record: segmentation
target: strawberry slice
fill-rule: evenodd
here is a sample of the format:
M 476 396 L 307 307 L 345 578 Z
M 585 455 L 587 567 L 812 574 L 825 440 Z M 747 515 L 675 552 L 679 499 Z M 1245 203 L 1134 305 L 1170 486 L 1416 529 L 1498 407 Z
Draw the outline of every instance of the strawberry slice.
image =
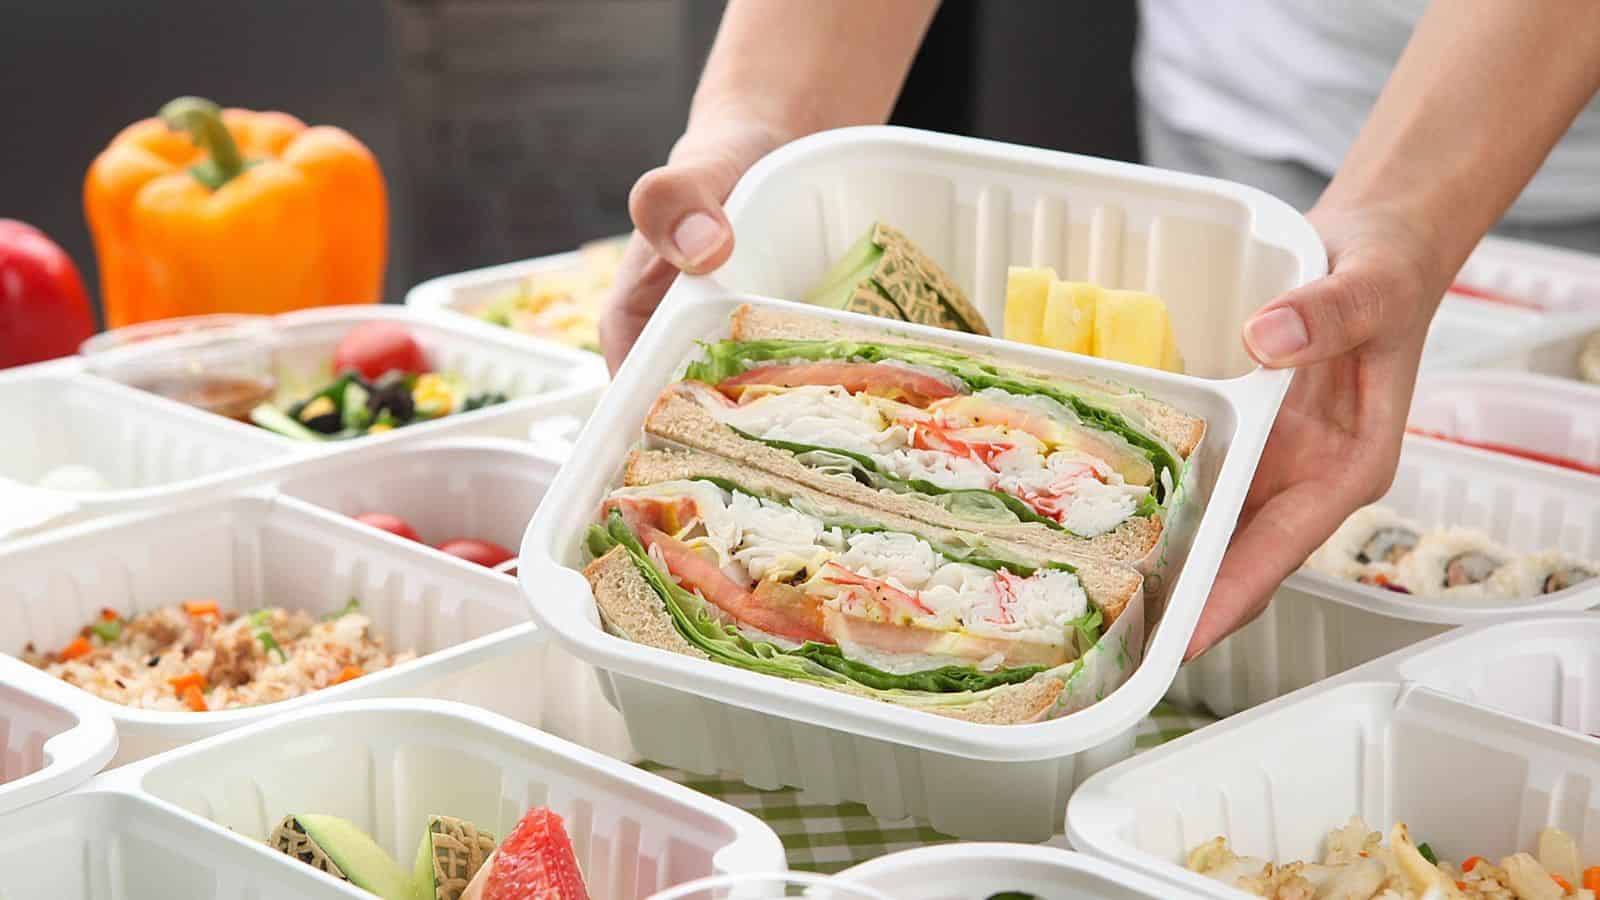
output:
M 946 382 L 930 375 L 900 366 L 846 362 L 820 362 L 791 365 L 770 365 L 758 366 L 724 380 L 717 385 L 718 390 L 736 400 L 748 386 L 798 387 L 816 385 L 841 387 L 853 394 L 862 393 L 894 399 L 924 407 L 933 401 L 956 396 L 960 392 Z
M 496 852 L 483 894 L 483 900 L 589 900 L 571 842 L 558 815 L 546 808 L 536 806 L 526 814 Z

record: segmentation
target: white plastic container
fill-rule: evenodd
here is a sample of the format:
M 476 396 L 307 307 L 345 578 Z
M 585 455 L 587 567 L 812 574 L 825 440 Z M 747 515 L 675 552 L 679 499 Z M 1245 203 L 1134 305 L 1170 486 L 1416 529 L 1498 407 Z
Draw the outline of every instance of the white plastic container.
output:
M 94 707 L 84 695 L 17 660 L 0 656 L 0 815 L 65 791 L 83 782 L 100 770 L 115 753 L 118 740 L 110 718 Z
M 115 897 L 125 900 L 243 899 L 289 896 L 367 898 L 371 896 L 260 844 L 286 814 L 316 812 L 347 818 L 372 835 L 396 860 L 409 867 L 427 814 L 448 814 L 468 819 L 503 838 L 529 807 L 544 804 L 562 816 L 593 898 L 643 898 L 660 887 L 719 872 L 759 871 L 783 867 L 783 850 L 775 833 L 752 816 L 701 794 L 515 722 L 463 705 L 414 700 L 346 703 L 287 715 L 106 773 L 73 794 L 34 808 L 36 815 L 4 820 L 8 835 L 33 834 L 27 856 L 9 838 L 0 860 L 17 859 L 6 871 L 33 871 L 20 860 L 65 858 L 82 866 L 81 872 L 46 870 L 52 882 L 20 884 L 0 875 L 0 892 L 8 898 L 63 900 Z
M 1478 705 L 1589 736 L 1600 736 L 1600 618 L 1592 613 L 1544 616 L 1513 622 L 1462 627 L 1404 652 L 1384 658 L 1389 670 L 1402 681 L 1421 685 Z
M 1600 606 L 1600 582 L 1593 581 L 1556 594 L 1527 601 L 1427 600 L 1303 570 L 1289 576 L 1269 607 L 1255 621 L 1182 669 L 1167 696 L 1177 704 L 1203 707 L 1223 717 L 1319 681 L 1462 624 L 1500 621 L 1543 613 L 1584 610 Z M 1561 549 L 1579 558 L 1600 561 L 1600 477 L 1420 437 L 1406 437 L 1393 486 L 1379 502 L 1428 528 L 1456 525 L 1476 529 L 1516 552 Z
M 1132 752 L 1134 729 L 1170 683 L 1201 608 L 1289 374 L 1252 369 L 1234 337 L 1241 322 L 1256 305 L 1323 272 L 1324 252 L 1308 224 L 1285 205 L 1257 191 L 1216 181 L 1058 153 L 893 128 L 841 130 L 796 142 L 767 157 L 743 179 L 727 206 L 740 243 L 719 281 L 679 278 L 578 441 L 574 456 L 587 464 L 563 469 L 523 543 L 521 580 L 539 622 L 578 656 L 606 670 L 636 746 L 645 757 L 696 772 L 731 771 L 756 787 L 799 786 L 820 802 L 863 800 L 878 817 L 920 816 L 945 833 L 970 838 L 1041 840 L 1056 831 L 1067 792 L 1084 774 Z M 1170 528 L 1170 595 L 1140 667 L 1110 697 L 1068 717 L 1030 725 L 990 726 L 961 722 L 720 666 L 627 642 L 604 632 L 582 575 L 582 535 L 639 434 L 647 409 L 698 340 L 727 334 L 727 316 L 740 302 L 783 303 L 766 297 L 796 296 L 871 223 L 878 218 L 898 225 L 950 270 L 992 322 L 999 323 L 1006 263 L 1053 263 L 1062 274 L 1164 293 L 1195 376 L 1181 376 L 966 335 L 895 324 L 896 329 L 1055 370 L 1114 377 L 1208 419 L 1207 436 L 1191 463 L 1190 521 Z M 817 315 L 863 323 L 861 316 L 815 311 Z
M 307 898 L 311 900 L 343 900 L 353 893 L 327 883 L 326 877 L 266 847 L 216 829 L 196 826 L 191 818 L 147 798 L 114 791 L 89 790 L 58 797 L 0 817 L 0 828 L 7 838 L 0 847 L 0 895 L 10 900 L 264 900 L 268 898 Z
M 0 549 L 0 652 L 17 654 L 28 641 L 43 649 L 62 647 L 105 606 L 127 616 L 197 598 L 210 598 L 235 611 L 277 605 L 323 614 L 343 608 L 355 596 L 391 651 L 416 650 L 420 658 L 294 699 L 262 706 L 200 713 L 134 709 L 73 691 L 115 722 L 121 740 L 116 763 L 126 762 L 274 715 L 341 699 L 407 695 L 463 699 L 528 722 L 541 723 L 547 707 L 568 716 L 567 697 L 585 694 L 570 684 L 572 678 L 592 678 L 587 668 L 548 660 L 515 584 L 502 575 L 418 547 L 340 516 L 290 500 L 246 495 L 186 508 L 70 528 Z
M 1415 840 L 1428 842 L 1440 858 L 1460 862 L 1472 854 L 1496 859 L 1517 851 L 1534 851 L 1539 829 L 1556 825 L 1574 837 L 1586 862 L 1600 856 L 1600 799 L 1591 788 L 1600 778 L 1600 757 L 1593 739 L 1484 708 L 1424 687 L 1401 684 L 1386 659 L 1212 726 L 1096 775 L 1073 796 L 1067 816 L 1067 835 L 1077 849 L 1140 870 L 1206 897 L 1237 898 L 1249 895 L 1182 868 L 1188 850 L 1218 835 L 1226 837 L 1236 853 L 1280 861 L 1320 860 L 1325 834 L 1355 814 L 1385 834 L 1395 821 L 1406 821 Z M 1455 657 L 1459 666 L 1479 662 Z
M 400 516 L 415 528 L 424 542 L 433 545 L 456 538 L 488 540 L 515 551 L 560 465 L 523 442 L 491 438 L 461 438 L 348 455 L 313 467 L 276 485 L 286 504 L 303 505 L 309 513 L 334 523 L 349 524 L 401 550 L 437 557 L 441 562 L 479 574 L 488 570 L 433 549 L 353 522 L 350 517 L 374 510 Z M 459 685 L 452 698 L 487 704 L 557 735 L 621 759 L 635 758 L 621 715 L 607 701 L 594 671 L 555 643 L 541 640 L 537 647 L 520 649 L 505 664 L 493 663 L 483 677 Z M 493 577 L 512 583 L 515 576 L 495 573 Z
M 280 381 L 304 385 L 311 391 L 325 383 L 335 348 L 352 326 L 376 319 L 404 324 L 421 346 L 432 369 L 461 375 L 474 390 L 494 390 L 509 394 L 509 401 L 468 413 L 459 413 L 399 428 L 383 434 L 312 445 L 314 449 L 335 452 L 358 446 L 371 446 L 447 435 L 519 437 L 525 434 L 529 412 L 544 416 L 563 414 L 587 416 L 607 381 L 606 368 L 599 356 L 546 341 L 535 341 L 500 330 L 472 327 L 471 323 L 419 313 L 416 309 L 394 306 L 354 306 L 303 310 L 274 317 L 278 340 L 275 363 Z M 300 447 L 304 444 L 274 435 L 277 440 Z M 237 428 L 255 427 L 230 422 Z
M 286 454 L 283 443 L 264 432 L 238 428 L 218 417 L 83 373 L 77 360 L 61 360 L 0 374 L 0 414 L 7 423 L 0 445 L 0 544 L 10 536 L 45 526 L 133 508 L 171 503 L 253 477 Z M 108 483 L 108 489 L 99 491 L 46 490 L 35 486 L 51 469 L 68 464 L 90 467 Z
M 423 310 L 443 312 L 451 316 L 462 316 L 476 323 L 498 328 L 479 319 L 474 313 L 479 307 L 526 283 L 531 277 L 547 274 L 582 274 L 585 270 L 582 253 L 577 250 L 501 264 L 440 276 L 421 282 L 408 291 L 404 301 L 407 306 Z
M 967 843 L 923 847 L 894 853 L 848 868 L 835 876 L 838 882 L 878 889 L 900 900 L 979 900 L 1004 892 L 1019 892 L 1049 899 L 1069 897 L 1079 900 L 1188 900 L 1199 896 L 1117 864 L 1067 850 L 1025 844 Z
M 1423 369 L 1489 365 L 1577 378 L 1576 351 L 1584 336 L 1600 328 L 1600 257 L 1575 251 L 1495 237 L 1484 238 L 1455 279 L 1458 285 L 1492 293 L 1512 302 L 1505 303 L 1447 294 L 1432 324 L 1424 350 Z
M 1434 372 L 1423 377 L 1418 384 L 1407 423 L 1410 428 L 1465 441 L 1494 444 L 1555 457 L 1600 470 L 1600 385 L 1589 385 L 1569 379 L 1504 370 Z

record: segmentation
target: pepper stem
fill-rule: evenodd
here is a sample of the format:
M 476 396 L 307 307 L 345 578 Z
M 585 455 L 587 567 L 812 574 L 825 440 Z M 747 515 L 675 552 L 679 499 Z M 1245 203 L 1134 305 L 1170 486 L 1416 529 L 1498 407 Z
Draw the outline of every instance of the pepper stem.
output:
M 214 192 L 245 170 L 246 164 L 234 140 L 222 120 L 220 108 L 214 102 L 198 97 L 180 97 L 169 102 L 160 109 L 159 117 L 172 131 L 188 131 L 196 146 L 206 153 L 206 158 L 190 168 L 191 174 Z

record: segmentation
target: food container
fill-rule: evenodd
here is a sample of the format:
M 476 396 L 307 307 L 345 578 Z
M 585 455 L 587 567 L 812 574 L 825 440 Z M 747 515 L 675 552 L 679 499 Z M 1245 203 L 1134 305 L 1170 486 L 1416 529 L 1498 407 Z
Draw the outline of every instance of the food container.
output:
M 286 454 L 285 444 L 263 431 L 244 428 L 212 415 L 86 373 L 76 358 L 25 367 L 0 374 L 0 414 L 7 422 L 0 445 L 0 545 L 10 536 L 107 513 L 174 503 L 255 477 Z M 35 486 L 52 470 L 64 465 L 87 466 L 107 482 L 104 490 L 45 489 Z
M 264 898 L 307 898 L 311 900 L 334 900 L 363 895 L 326 883 L 326 878 L 266 847 L 216 829 L 195 825 L 192 817 L 143 796 L 97 789 L 76 792 L 0 816 L 6 839 L 0 847 L 0 892 L 7 900 L 257 900 Z
M 993 843 L 966 843 L 923 847 L 894 853 L 841 871 L 834 880 L 854 886 L 863 886 L 887 892 L 898 900 L 980 900 L 1013 891 L 1042 898 L 1070 897 L 1085 900 L 1188 900 L 1199 896 L 1118 864 L 1075 852 L 1036 845 Z
M 718 280 L 679 278 L 578 441 L 574 456 L 587 464 L 563 468 L 523 543 L 521 581 L 537 620 L 578 656 L 605 670 L 636 746 L 645 757 L 693 772 L 732 772 L 756 787 L 798 786 L 819 802 L 862 800 L 879 817 L 920 816 L 945 833 L 967 838 L 1042 840 L 1058 829 L 1066 793 L 1084 774 L 1132 752 L 1135 727 L 1166 689 L 1188 642 L 1290 373 L 1254 369 L 1234 338 L 1244 317 L 1267 298 L 1322 274 L 1325 254 L 1308 224 L 1288 207 L 1258 191 L 1221 182 L 1071 155 L 894 128 L 840 130 L 796 142 L 765 158 L 741 181 L 727 207 L 740 244 Z M 895 329 L 1058 371 L 1114 377 L 1208 419 L 1208 432 L 1189 469 L 1189 521 L 1170 525 L 1168 598 L 1143 660 L 1126 683 L 1104 699 L 1070 716 L 1030 725 L 988 726 L 952 720 L 805 685 L 764 678 L 628 642 L 604 632 L 580 568 L 582 535 L 638 437 L 647 408 L 699 340 L 726 333 L 728 314 L 741 303 L 785 303 L 763 297 L 798 296 L 874 219 L 903 226 L 928 254 L 944 263 L 988 317 L 998 323 L 1007 263 L 1035 263 L 1122 286 L 1148 288 L 1164 294 L 1195 375 L 1182 376 L 989 339 L 895 323 Z M 873 320 L 817 310 L 816 315 L 857 324 Z
M 1423 377 L 1417 386 L 1408 421 L 1409 429 L 1455 441 L 1519 451 L 1530 458 L 1600 474 L 1600 386 L 1552 376 L 1504 370 L 1434 372 Z
M 1583 610 L 1600 606 L 1600 580 L 1532 600 L 1431 600 L 1400 594 L 1302 569 L 1286 580 L 1269 607 L 1254 621 L 1181 670 L 1167 697 L 1180 705 L 1202 706 L 1219 716 L 1227 716 L 1460 625 L 1498 621 L 1542 613 Z M 1559 549 L 1583 559 L 1600 560 L 1600 477 L 1415 436 L 1406 437 L 1393 486 L 1379 502 L 1426 528 L 1453 526 L 1474 528 L 1517 553 Z
M 1455 293 L 1447 294 L 1432 324 L 1424 349 L 1423 368 L 1428 370 L 1465 366 L 1510 367 L 1576 379 L 1578 348 L 1584 338 L 1600 328 L 1600 257 L 1575 251 L 1495 237 L 1484 238 L 1457 276 Z
M 544 804 L 562 816 L 592 897 L 639 898 L 674 883 L 720 872 L 764 871 L 783 867 L 783 849 L 774 832 L 750 815 L 666 780 L 501 717 L 468 706 L 417 699 L 339 704 L 286 715 L 108 772 L 80 791 L 38 808 L 40 815 L 6 832 L 17 836 L 25 823 L 38 852 L 58 853 L 61 831 L 88 845 L 87 885 L 63 876 L 58 892 L 18 893 L 17 897 L 57 900 L 109 896 L 134 900 L 297 896 L 367 898 L 371 896 L 261 844 L 285 814 L 315 812 L 344 817 L 362 828 L 403 865 L 410 865 L 426 815 L 447 814 L 465 818 L 504 836 L 529 807 Z
M 404 301 L 407 306 L 422 310 L 443 312 L 453 321 L 458 317 L 479 325 L 493 328 L 504 333 L 505 329 L 482 320 L 475 313 L 480 307 L 527 283 L 532 278 L 543 275 L 578 275 L 586 271 L 582 254 L 577 250 L 506 263 L 436 277 L 420 283 L 408 291 Z
M 496 390 L 511 396 L 505 403 L 394 429 L 388 433 L 311 445 L 314 449 L 335 452 L 353 447 L 396 443 L 446 435 L 522 437 L 530 415 L 588 415 L 608 378 L 603 362 L 597 355 L 542 341 L 536 342 L 498 330 L 477 329 L 463 323 L 396 306 L 361 306 L 312 309 L 283 314 L 273 319 L 278 340 L 274 366 L 281 390 L 297 397 L 321 387 L 330 376 L 333 351 L 347 332 L 362 322 L 381 320 L 399 322 L 409 329 L 434 369 L 460 375 L 476 390 Z M 301 448 L 304 444 L 273 434 L 275 440 Z
M 391 651 L 415 649 L 420 658 L 297 698 L 263 706 L 206 712 L 138 710 L 70 689 L 115 723 L 121 740 L 115 763 L 123 763 L 274 715 L 342 699 L 406 695 L 462 699 L 528 722 L 567 722 L 582 737 L 612 737 L 606 750 L 626 750 L 613 719 L 600 718 L 592 735 L 578 700 L 593 693 L 591 669 L 546 654 L 515 584 L 505 576 L 411 544 L 331 512 L 262 491 L 188 507 L 72 527 L 10 545 L 0 553 L 0 652 L 18 654 L 29 641 L 44 650 L 63 646 L 105 606 L 127 616 L 197 598 L 210 598 L 238 611 L 273 605 L 304 609 L 318 615 L 342 609 L 349 598 L 356 597 Z
M 1395 821 L 1407 822 L 1414 840 L 1428 842 L 1440 858 L 1459 862 L 1474 854 L 1492 859 L 1537 848 L 1537 833 L 1547 825 L 1562 828 L 1576 840 L 1586 861 L 1600 853 L 1600 838 L 1593 827 L 1600 815 L 1600 800 L 1591 787 L 1600 779 L 1600 755 L 1592 738 L 1495 711 L 1405 680 L 1387 658 L 1204 729 L 1094 776 L 1073 796 L 1067 815 L 1067 835 L 1077 849 L 1139 870 L 1205 897 L 1234 898 L 1251 896 L 1182 868 L 1188 850 L 1218 835 L 1226 837 L 1236 853 L 1281 861 L 1320 860 L 1325 834 L 1355 814 L 1385 834 Z M 1494 667 L 1494 660 L 1451 654 L 1453 665 Z M 1546 692 L 1560 682 L 1528 682 L 1529 691 Z M 1513 679 L 1516 673 L 1498 669 L 1491 674 Z
M 1385 658 L 1395 677 L 1494 710 L 1593 737 L 1600 736 L 1600 686 L 1594 681 L 1600 662 L 1600 617 L 1593 614 L 1565 614 L 1460 628 L 1408 650 Z
M 17 660 L 0 656 L 0 815 L 67 790 L 89 779 L 109 761 L 116 749 L 117 737 L 110 718 L 79 692 Z
M 436 543 L 462 537 L 488 540 L 515 551 L 560 464 L 522 442 L 491 438 L 462 438 L 345 456 L 281 481 L 277 489 L 289 504 L 304 505 L 309 513 L 332 523 L 351 525 L 384 542 L 475 573 L 489 571 L 423 545 L 360 525 L 348 517 L 375 510 L 400 516 L 414 527 L 424 541 Z M 617 758 L 634 758 L 622 717 L 605 699 L 595 672 L 556 643 L 541 641 L 536 647 L 522 647 L 512 659 L 488 666 L 483 677 L 462 683 L 451 695 L 456 699 L 485 703 L 545 730 Z M 494 577 L 512 583 L 515 576 L 495 573 Z

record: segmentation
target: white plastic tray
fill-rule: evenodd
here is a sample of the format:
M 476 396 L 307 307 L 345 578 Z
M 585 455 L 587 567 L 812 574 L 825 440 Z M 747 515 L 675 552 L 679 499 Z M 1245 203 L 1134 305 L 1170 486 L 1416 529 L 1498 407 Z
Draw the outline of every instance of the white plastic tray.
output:
M 307 898 L 311 900 L 340 900 L 353 894 L 327 883 L 327 877 L 266 847 L 214 829 L 197 827 L 188 817 L 143 797 L 107 790 L 89 790 L 58 797 L 0 817 L 0 829 L 7 837 L 0 849 L 0 896 L 10 900 L 264 900 L 268 898 Z
M 1406 821 L 1415 840 L 1428 842 L 1440 857 L 1458 862 L 1475 853 L 1492 859 L 1535 848 L 1539 829 L 1553 824 L 1574 836 L 1584 860 L 1600 856 L 1600 800 L 1591 788 L 1600 777 L 1600 757 L 1591 738 L 1495 712 L 1422 687 L 1403 685 L 1392 679 L 1385 659 L 1326 684 L 1315 686 L 1207 728 L 1095 776 L 1072 797 L 1066 832 L 1076 848 L 1140 870 L 1207 897 L 1234 898 L 1250 896 L 1182 868 L 1187 851 L 1214 836 L 1226 836 L 1235 852 L 1279 861 L 1320 860 L 1324 835 L 1356 814 L 1385 834 L 1394 821 Z
M 506 576 L 413 544 L 312 504 L 264 490 L 194 506 L 76 526 L 0 549 L 0 652 L 16 654 L 28 640 L 45 649 L 63 645 L 104 606 L 126 615 L 199 597 L 210 597 L 235 610 L 275 604 L 325 614 L 356 596 L 391 650 L 415 649 L 422 658 L 295 699 L 253 708 L 198 713 L 137 710 L 75 692 L 115 722 L 122 739 L 117 761 L 125 762 L 279 713 L 346 698 L 415 695 L 465 700 L 524 721 L 541 724 L 622 756 L 629 752 L 622 723 L 603 701 L 592 670 L 541 641 L 514 582 Z M 472 443 L 416 450 L 439 467 L 433 481 L 448 486 L 454 464 L 477 457 L 475 485 L 498 490 L 510 504 L 518 490 L 526 500 L 530 482 L 548 478 L 551 466 L 530 453 Z M 352 487 L 415 471 L 408 447 L 392 453 L 301 462 L 305 470 L 333 463 Z M 438 512 L 417 516 L 425 530 L 474 506 L 452 495 Z M 507 468 L 497 479 L 486 470 L 499 464 Z M 489 521 L 489 506 L 481 505 L 482 521 Z M 532 511 L 501 512 L 506 519 Z
M 562 816 L 593 898 L 639 898 L 670 884 L 720 872 L 764 871 L 783 867 L 783 848 L 773 832 L 753 816 L 666 780 L 514 722 L 468 706 L 417 699 L 339 704 L 287 715 L 108 772 L 77 792 L 38 808 L 37 817 L 7 821 L 9 835 L 23 828 L 39 836 L 32 851 L 64 855 L 51 839 L 76 838 L 81 871 L 43 885 L 16 885 L 0 876 L 0 890 L 8 898 L 163 900 L 297 896 L 367 898 L 371 896 L 260 844 L 286 813 L 317 812 L 351 819 L 401 862 L 409 865 L 427 814 L 455 814 L 504 836 L 530 806 L 546 805 Z M 9 842 L 0 859 L 19 851 Z
M 1600 606 L 1600 583 L 1589 583 L 1531 602 L 1424 600 L 1303 570 L 1287 579 L 1269 607 L 1256 620 L 1181 670 L 1167 697 L 1182 705 L 1200 705 L 1218 715 L 1230 715 L 1440 633 L 1455 625 L 1499 621 L 1542 613 L 1583 610 Z M 1453 525 L 1474 528 L 1517 552 L 1561 549 L 1580 558 L 1600 561 L 1600 477 L 1419 437 L 1405 438 L 1396 478 L 1381 503 L 1428 528 Z
M 95 707 L 82 694 L 14 659 L 0 657 L 0 815 L 69 789 L 89 779 L 111 759 L 117 747 L 117 737 L 110 718 Z
M 1424 376 L 1417 386 L 1408 422 L 1409 427 L 1468 441 L 1491 443 L 1558 457 L 1586 466 L 1600 467 L 1600 386 L 1546 375 L 1500 370 L 1434 372 Z
M 502 295 L 508 290 L 522 285 L 530 276 L 555 272 L 581 273 L 585 269 L 581 252 L 575 250 L 562 253 L 505 263 L 436 277 L 420 283 L 408 291 L 404 301 L 407 306 L 465 317 L 480 324 L 487 324 L 473 314 L 475 308 Z
M 847 869 L 835 876 L 839 882 L 883 891 L 900 900 L 980 900 L 1008 890 L 1029 893 L 1046 900 L 1071 897 L 1075 900 L 1187 900 L 1200 896 L 1114 863 L 1066 850 L 1025 844 L 967 843 L 924 847 L 890 854 Z
M 11 535 L 118 510 L 170 503 L 250 478 L 286 455 L 286 447 L 265 432 L 231 427 L 224 419 L 83 373 L 79 361 L 73 358 L 0 372 L 0 412 L 7 424 L 0 445 L 0 545 Z M 97 492 L 71 492 L 41 489 L 33 486 L 48 470 L 64 464 L 87 465 L 109 481 L 110 489 Z
M 1252 369 L 1237 343 L 1237 328 L 1256 305 L 1324 271 L 1324 250 L 1303 218 L 1267 195 L 1227 183 L 1064 154 L 893 128 L 846 129 L 796 142 L 764 159 L 743 179 L 727 206 L 740 248 L 718 280 L 679 278 L 579 439 L 574 456 L 587 464 L 563 469 L 523 542 L 522 583 L 538 620 L 577 655 L 616 675 L 611 683 L 636 745 L 644 756 L 697 772 L 732 771 L 756 787 L 799 786 L 822 801 L 861 799 L 880 817 L 919 815 L 947 833 L 970 838 L 1043 839 L 1055 831 L 1067 791 L 1083 774 L 1131 752 L 1135 728 L 1169 684 L 1199 613 L 1289 374 Z M 1000 727 L 958 722 L 803 685 L 759 677 L 628 642 L 604 633 L 581 573 L 581 536 L 638 435 L 649 404 L 698 340 L 726 333 L 728 315 L 740 302 L 783 303 L 758 296 L 796 296 L 876 218 L 902 226 L 930 255 L 945 262 L 992 321 L 998 322 L 1006 263 L 1051 263 L 1070 276 L 1160 291 L 1166 297 L 1196 376 L 1181 376 L 982 338 L 905 326 L 899 329 L 1062 371 L 1118 378 L 1208 419 L 1207 437 L 1192 463 L 1191 509 L 1204 517 L 1172 528 L 1170 598 L 1141 665 L 1119 690 L 1083 711 L 1046 723 Z M 860 323 L 861 317 L 817 311 L 819 315 Z
M 1583 337 L 1600 328 L 1600 257 L 1564 249 L 1488 236 L 1477 247 L 1457 277 L 1457 284 L 1491 292 L 1514 301 L 1516 306 L 1448 293 L 1432 324 L 1424 350 L 1424 370 L 1487 365 L 1522 369 L 1575 378 L 1577 351 Z
M 1591 736 L 1600 736 L 1600 616 L 1591 613 L 1543 616 L 1519 621 L 1463 627 L 1385 659 L 1389 670 L 1405 682 L 1422 685 L 1484 707 Z
M 405 519 L 431 544 L 462 537 L 489 540 L 514 551 L 559 467 L 554 460 L 525 443 L 493 438 L 461 438 L 356 454 L 307 468 L 308 473 L 283 480 L 276 488 L 291 504 L 304 504 L 312 514 L 338 523 L 362 512 L 387 512 Z M 594 671 L 553 642 L 541 642 L 536 649 L 518 651 L 519 658 L 498 667 L 505 683 L 493 683 L 490 673 L 472 681 L 472 694 L 464 684 L 452 693 L 453 698 L 483 703 L 556 734 L 618 758 L 634 757 L 621 716 L 606 700 Z M 487 570 L 430 548 L 374 529 L 364 529 L 379 540 L 404 550 L 437 557 L 441 562 L 479 574 Z M 515 576 L 493 574 L 510 583 Z
M 455 317 L 443 317 L 400 306 L 354 306 L 304 310 L 274 317 L 274 327 L 278 333 L 276 363 L 280 376 L 304 373 L 315 376 L 325 373 L 339 340 L 357 323 L 375 320 L 396 321 L 406 325 L 421 346 L 432 368 L 461 375 L 475 390 L 497 390 L 510 395 L 509 402 L 400 428 L 383 434 L 313 445 L 313 449 L 340 452 L 354 447 L 393 444 L 446 435 L 523 437 L 530 412 L 543 416 L 565 414 L 588 415 L 608 379 L 603 361 L 594 354 L 498 329 L 478 328 Z M 274 435 L 277 440 L 303 447 L 300 442 Z M 229 422 L 232 427 L 249 429 L 255 426 Z

